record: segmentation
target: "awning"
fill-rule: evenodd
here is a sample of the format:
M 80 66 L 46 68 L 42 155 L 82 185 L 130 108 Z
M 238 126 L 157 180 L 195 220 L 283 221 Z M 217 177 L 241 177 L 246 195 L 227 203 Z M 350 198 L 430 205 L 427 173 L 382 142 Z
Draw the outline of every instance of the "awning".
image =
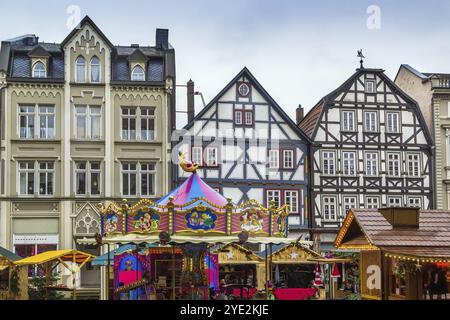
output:
M 130 250 L 134 250 L 136 249 L 136 245 L 131 244 L 127 244 L 119 247 L 109 252 L 97 257 L 90 262 L 94 266 L 107 266 L 108 264 L 108 253 L 109 255 L 109 259 L 112 266 L 112 264 L 114 259 L 114 255 L 118 255 L 128 251 Z M 148 244 L 146 248 L 155 246 L 152 244 Z
M 23 258 L 14 253 L 0 246 L 0 256 L 2 256 L 6 258 L 10 261 L 17 261 L 22 259 Z
M 409 260 L 425 262 L 450 262 L 450 247 L 382 247 L 380 248 L 384 253 L 388 257 L 396 258 L 402 260 Z
M 238 243 L 239 240 L 238 236 L 183 236 L 175 235 L 170 238 L 169 243 L 173 244 L 194 243 L 221 244 Z M 161 242 L 158 235 L 153 236 L 134 234 L 128 234 L 126 235 L 121 235 L 113 237 L 104 238 L 102 243 L 112 243 L 116 244 L 121 243 L 156 243 Z M 296 241 L 295 239 L 271 237 L 249 237 L 246 243 L 265 244 L 289 244 Z
M 86 263 L 86 262 L 91 260 L 96 257 L 90 254 L 75 250 L 55 250 L 53 251 L 49 251 L 45 252 L 19 260 L 14 263 L 17 265 L 35 265 L 42 264 L 53 261 L 60 261 L 71 262 L 73 261 L 80 264 Z

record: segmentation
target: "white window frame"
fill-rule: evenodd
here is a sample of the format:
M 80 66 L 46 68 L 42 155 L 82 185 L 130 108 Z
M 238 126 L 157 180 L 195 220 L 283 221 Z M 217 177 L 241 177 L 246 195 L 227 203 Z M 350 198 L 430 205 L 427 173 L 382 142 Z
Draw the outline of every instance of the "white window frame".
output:
M 282 203 L 282 201 L 281 194 L 282 196 L 281 190 L 271 189 L 270 190 L 266 190 L 267 207 L 268 207 L 270 206 L 270 202 L 278 197 L 278 204 L 276 203 L 275 205 L 276 207 L 280 207 Z
M 37 166 L 36 170 L 37 176 L 37 192 L 39 196 L 50 197 L 54 195 L 55 193 L 55 162 L 53 161 L 37 161 Z M 41 174 L 45 174 L 45 179 L 46 191 L 42 194 L 40 189 L 41 181 Z M 48 184 L 48 175 L 51 175 L 52 192 L 51 193 L 47 193 L 48 187 L 47 182 Z M 41 169 L 41 164 L 44 164 L 42 163 L 48 164 L 46 165 L 51 164 L 51 168 L 46 167 L 46 168 Z
M 120 191 L 122 196 L 125 196 L 134 197 L 138 196 L 140 191 L 139 178 L 139 163 L 137 162 L 132 161 L 128 162 L 122 162 L 120 165 Z M 136 193 L 132 195 L 129 191 L 126 195 L 124 192 L 124 174 L 126 174 L 129 176 L 128 183 L 128 189 L 130 192 L 131 188 L 131 182 L 130 184 L 131 178 L 130 180 L 131 175 L 135 175 L 136 186 L 135 187 Z M 135 165 L 135 169 L 124 169 L 124 164 L 131 165 Z
M 99 158 L 99 160 L 78 160 L 74 161 L 74 174 L 73 187 L 74 193 L 76 197 L 82 197 L 86 196 L 95 197 L 100 197 L 102 193 L 102 185 L 103 185 L 102 181 L 103 177 L 102 168 L 102 162 Z M 85 193 L 78 193 L 77 186 L 77 173 L 85 173 Z M 99 187 L 98 185 L 99 193 L 97 194 L 92 194 L 92 176 L 93 172 L 99 174 Z M 77 169 L 77 163 L 85 163 L 85 169 Z M 93 169 L 92 166 L 93 163 L 99 163 L 99 169 Z
M 387 133 L 400 133 L 400 113 L 398 112 L 386 112 L 386 129 Z
M 234 110 L 234 124 L 240 126 L 244 125 L 243 124 L 243 110 Z
M 44 197 L 54 197 L 55 193 L 55 171 L 55 160 L 23 160 L 18 160 L 16 163 L 17 170 L 16 177 L 16 191 L 18 196 L 23 197 L 31 197 L 35 196 Z M 51 179 L 52 187 L 52 194 L 44 194 L 40 193 L 40 175 L 41 171 L 47 174 L 52 174 L 52 181 Z M 27 176 L 27 182 L 28 180 L 28 176 L 31 175 L 33 176 L 33 193 L 28 193 L 23 194 L 21 191 L 21 178 L 20 180 L 21 173 L 25 173 Z M 40 163 L 53 163 L 53 169 L 40 169 Z M 33 163 L 33 169 L 25 168 L 27 169 L 21 169 L 20 166 L 21 163 Z
M 279 169 L 280 167 L 280 150 L 278 149 L 269 149 L 268 152 L 268 165 L 269 169 Z
M 35 139 L 37 135 L 36 133 L 37 129 L 36 120 L 36 109 L 38 106 L 34 104 L 19 104 L 17 109 L 18 111 L 18 135 L 19 139 L 23 139 L 27 140 L 31 139 Z M 26 117 L 25 137 L 21 137 L 21 119 L 22 117 Z M 29 119 L 32 119 L 34 123 L 33 130 L 32 134 L 29 132 L 28 127 L 29 123 Z M 21 111 L 21 108 L 27 108 L 26 112 Z M 28 108 L 32 108 L 33 111 L 28 111 Z
M 322 174 L 325 175 L 330 175 L 328 176 L 336 175 L 336 153 L 337 152 L 333 151 L 323 150 L 321 156 L 322 154 Z M 332 155 L 332 157 L 328 156 Z
M 365 205 L 367 209 L 377 209 L 381 207 L 381 200 L 379 196 L 366 196 L 365 201 Z M 376 202 L 376 206 L 374 206 L 375 204 Z
M 376 111 L 365 111 L 364 114 L 364 126 L 365 132 L 376 133 L 379 131 L 378 128 L 378 112 Z M 367 117 L 370 116 L 369 118 Z
M 366 79 L 365 82 L 365 93 L 371 94 L 375 94 L 377 91 L 376 85 L 376 81 L 373 79 Z M 371 85 L 371 86 L 369 85 L 370 83 Z M 372 90 L 369 89 L 371 88 Z
M 32 77 L 35 78 L 46 78 L 47 76 L 46 64 L 45 63 L 41 61 L 37 61 L 33 66 L 32 73 Z M 37 66 L 41 66 L 44 68 L 41 70 L 36 70 Z
M 337 197 L 335 196 L 323 196 L 322 199 L 322 206 L 323 220 L 327 222 L 337 221 L 338 217 L 337 212 Z M 333 212 L 331 209 L 333 205 Z M 334 201 L 329 201 L 332 200 Z
M 74 135 L 75 139 L 80 140 L 98 140 L 102 139 L 102 107 L 99 105 L 94 105 L 74 104 Z M 84 137 L 78 137 L 78 129 L 77 125 L 78 123 L 77 119 L 79 115 L 84 115 L 85 119 L 85 128 Z M 99 118 L 99 137 L 93 137 L 93 119 Z M 84 108 L 86 112 L 84 114 L 78 113 L 77 109 Z M 92 110 L 94 109 L 98 109 L 100 113 L 93 113 Z
M 86 83 L 87 75 L 86 59 L 82 56 L 80 56 L 82 55 L 78 56 L 75 62 L 75 79 L 76 83 Z M 80 79 L 79 76 L 79 71 L 82 66 L 83 70 L 83 75 L 84 73 L 83 79 Z M 79 62 L 83 61 L 83 63 L 82 64 Z
M 358 204 L 358 197 L 356 196 L 344 196 L 342 202 L 343 216 L 345 216 L 349 210 L 353 208 L 357 208 Z M 354 206 L 350 206 L 353 204 L 350 202 L 354 202 Z M 348 201 L 350 200 L 355 200 L 353 201 Z M 347 209 L 345 208 L 348 207 Z
M 133 141 L 150 142 L 157 141 L 158 137 L 157 128 L 157 111 L 156 107 L 148 106 L 127 106 L 125 105 L 120 107 L 120 137 L 122 141 Z M 153 121 L 154 127 L 153 139 L 143 139 L 141 129 L 142 131 L 142 120 L 146 120 L 148 125 L 149 121 Z M 133 139 L 131 136 L 129 133 L 126 139 L 124 135 L 123 122 L 124 119 L 127 119 L 129 127 L 132 120 L 136 121 L 135 122 L 135 134 Z M 149 114 L 144 115 L 142 110 L 153 110 L 153 115 Z M 127 114 L 123 114 L 124 109 L 131 110 L 135 110 L 135 115 L 131 114 L 129 110 Z M 130 133 L 131 131 L 129 128 L 128 131 Z
M 421 208 L 422 208 L 422 197 L 418 196 L 409 196 L 408 199 L 408 207 Z M 418 202 L 418 205 L 414 204 Z
M 365 175 L 370 177 L 374 177 L 379 175 L 379 153 L 377 152 L 365 152 Z M 375 155 L 373 159 L 372 156 Z M 375 168 L 375 172 L 373 171 Z
M 244 112 L 244 116 L 245 126 L 253 126 L 253 110 L 245 110 Z M 247 116 L 251 115 L 250 116 L 250 117 Z
M 211 167 L 217 167 L 219 164 L 219 160 L 218 151 L 219 151 L 218 147 L 214 147 L 216 146 L 212 147 L 206 147 L 205 150 L 205 157 L 206 155 L 205 162 L 206 166 Z M 211 158 L 211 154 L 213 153 L 213 158 Z
M 343 151 L 342 153 L 342 157 L 343 175 L 346 176 L 356 176 L 357 172 L 356 167 L 357 160 L 356 159 L 356 152 L 350 151 Z M 351 155 L 354 157 L 349 157 L 349 155 Z M 352 171 L 352 166 L 353 168 L 353 174 Z
M 157 133 L 156 127 L 157 123 L 156 118 L 156 108 L 152 107 L 143 107 L 143 106 L 138 108 L 137 112 L 139 120 L 139 137 L 141 141 L 155 141 L 156 139 L 156 131 Z M 142 121 L 145 121 L 147 126 L 147 137 L 143 137 Z M 149 132 L 148 127 L 151 122 L 153 122 L 153 137 Z M 143 110 L 147 112 L 147 114 L 144 114 Z
M 191 149 L 191 161 L 194 163 L 196 163 L 200 166 L 204 165 L 203 164 L 203 147 L 199 146 L 193 146 Z M 194 154 L 199 153 L 196 155 Z
M 403 200 L 401 196 L 388 196 L 387 199 L 387 203 L 388 207 L 402 207 L 403 205 Z M 398 203 L 395 203 L 396 202 Z
M 421 157 L 420 153 L 407 153 L 407 159 L 406 163 L 407 167 L 407 171 L 408 177 L 416 178 L 420 178 L 421 176 Z M 411 172 L 411 162 L 414 166 L 415 163 L 417 166 L 418 167 L 413 167 Z M 417 159 L 411 159 L 412 156 L 417 157 Z M 417 170 L 417 174 L 415 173 Z
M 138 82 L 146 81 L 146 77 L 145 70 L 141 65 L 135 65 L 132 70 L 131 73 L 131 81 L 140 81 Z M 137 69 L 142 70 L 142 72 L 136 73 Z
M 402 172 L 402 168 L 401 153 L 399 152 L 388 152 L 386 156 L 387 175 L 390 177 L 401 177 Z M 393 164 L 397 163 L 397 167 L 393 166 L 393 171 L 391 171 L 391 163 Z M 396 156 L 399 158 L 395 159 L 391 159 L 390 157 L 392 156 Z M 394 174 L 395 172 L 396 170 L 399 174 Z
M 156 164 L 151 162 L 140 162 L 139 165 L 139 195 L 142 196 L 147 196 L 147 197 L 156 195 Z M 147 191 L 146 193 L 142 192 L 143 185 L 142 181 L 144 176 L 147 176 L 148 181 L 149 181 L 151 176 L 152 185 L 151 187 L 147 186 L 147 190 L 151 188 L 153 192 L 151 193 Z M 148 168 L 144 170 L 143 165 L 149 166 Z
M 283 160 L 282 158 L 283 169 L 294 169 L 294 165 L 295 153 L 294 149 L 284 149 L 282 150 Z M 287 161 L 287 159 L 288 161 L 290 156 L 290 165 Z
M 38 105 L 37 108 L 38 127 L 39 133 L 39 139 L 55 139 L 56 123 L 55 106 L 51 105 Z M 51 136 L 49 133 L 49 119 L 53 117 L 53 132 Z M 41 128 L 41 116 L 47 117 L 46 118 L 46 124 L 45 128 Z M 42 134 L 42 130 L 45 129 L 45 135 L 43 138 Z M 41 108 L 45 108 L 44 112 L 42 111 L 43 109 Z M 52 112 L 48 111 L 52 109 Z
M 299 207 L 299 191 L 297 190 L 285 190 L 284 193 L 284 203 L 289 205 L 289 212 L 293 214 L 297 214 L 300 212 Z M 294 207 L 295 205 L 295 210 L 293 209 Z
M 120 164 L 120 190 L 121 196 L 135 197 L 146 196 L 156 196 L 157 192 L 157 186 L 156 179 L 158 178 L 157 173 L 157 165 L 155 162 L 141 161 L 125 161 Z M 123 175 L 126 173 L 130 175 L 132 174 L 136 175 L 136 194 L 124 194 L 123 185 Z M 153 184 L 154 194 L 150 195 L 141 195 L 142 187 L 142 178 L 143 174 L 154 174 Z M 130 169 L 126 170 L 122 169 L 124 164 L 136 164 L 136 169 L 134 170 Z M 146 165 L 153 165 L 154 169 L 150 170 L 143 170 L 141 166 L 145 164 Z M 130 190 L 130 179 L 128 189 Z
M 343 110 L 342 114 L 343 118 L 342 123 L 342 131 L 354 132 L 355 130 L 355 111 L 351 110 Z M 349 117 L 350 115 L 350 119 Z
M 98 56 L 93 56 L 90 61 L 89 68 L 90 68 L 89 72 L 90 80 L 91 83 L 101 83 L 101 63 L 100 58 L 96 57 Z M 98 69 L 98 81 L 94 81 L 93 78 L 93 66 L 97 67 Z M 94 59 L 97 59 L 98 63 L 95 63 L 94 65 Z

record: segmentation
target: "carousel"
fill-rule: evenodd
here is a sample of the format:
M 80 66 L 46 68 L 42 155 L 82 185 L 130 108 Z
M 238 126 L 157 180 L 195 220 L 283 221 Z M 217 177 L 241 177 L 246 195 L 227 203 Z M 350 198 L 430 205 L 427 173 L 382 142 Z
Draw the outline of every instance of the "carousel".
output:
M 189 178 L 177 188 L 156 202 L 144 199 L 132 205 L 125 200 L 120 203 L 105 203 L 101 209 L 101 233 L 97 238 L 98 243 L 110 250 L 111 246 L 116 250 L 124 245 L 132 249 L 123 251 L 108 258 L 108 280 L 113 276 L 113 281 L 106 281 L 107 286 L 112 282 L 113 288 L 107 288 L 107 292 L 113 292 L 111 299 L 149 300 L 156 299 L 210 299 L 219 289 L 219 270 L 218 253 L 211 250 L 215 245 L 237 244 L 242 245 L 249 243 L 260 244 L 268 246 L 291 243 L 293 239 L 288 239 L 288 215 L 289 209 L 287 205 L 277 208 L 272 202 L 268 208 L 252 200 L 237 206 L 232 199 L 224 197 L 209 186 L 196 173 L 197 165 L 189 162 L 180 154 L 180 167 L 190 174 Z M 270 281 L 265 281 L 265 293 L 269 292 Z

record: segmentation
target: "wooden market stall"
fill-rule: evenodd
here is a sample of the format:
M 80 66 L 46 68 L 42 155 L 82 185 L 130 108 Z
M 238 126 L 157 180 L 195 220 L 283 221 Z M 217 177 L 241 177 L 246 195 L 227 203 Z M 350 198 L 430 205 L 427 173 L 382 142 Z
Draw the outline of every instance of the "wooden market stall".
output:
M 54 250 L 52 251 L 48 251 L 22 259 L 15 262 L 16 266 L 28 266 L 35 265 L 42 268 L 44 270 L 46 279 L 46 295 L 48 298 L 48 291 L 50 290 L 67 291 L 72 293 L 72 299 L 76 300 L 77 287 L 76 282 L 76 274 L 85 264 L 95 258 L 94 256 L 77 250 Z M 68 270 L 69 270 L 72 276 L 72 281 L 69 285 L 51 286 L 51 278 L 52 272 L 60 265 L 64 266 Z
M 450 251 L 450 211 L 432 210 L 421 210 L 414 208 L 387 208 L 385 209 L 351 209 L 346 218 L 335 240 L 335 246 L 343 250 L 347 249 L 360 251 L 360 286 L 362 299 L 394 300 L 449 299 L 448 295 L 450 280 L 449 274 Z
M 6 249 L 0 246 L 0 300 L 28 300 L 28 273 L 26 267 L 21 267 L 16 265 L 15 262 L 21 259 L 21 257 Z

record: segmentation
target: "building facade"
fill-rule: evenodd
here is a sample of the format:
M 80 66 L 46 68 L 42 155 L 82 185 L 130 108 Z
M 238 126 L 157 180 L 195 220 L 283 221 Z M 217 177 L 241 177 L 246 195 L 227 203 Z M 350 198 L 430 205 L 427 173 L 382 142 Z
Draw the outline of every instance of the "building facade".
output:
M 244 68 L 211 102 L 186 125 L 182 140 L 177 146 L 180 151 L 187 154 L 192 161 L 200 165 L 198 173 L 206 182 L 235 203 L 240 204 L 253 199 L 267 207 L 272 199 L 276 205 L 290 204 L 289 226 L 291 237 L 308 234 L 308 160 L 307 153 L 309 140 L 259 83 L 247 68 Z M 186 173 L 180 170 L 178 175 L 180 182 L 186 179 Z
M 114 46 L 88 16 L 59 44 L 40 42 L 35 35 L 27 35 L 2 42 L 0 55 L 1 111 L 1 179 L 0 244 L 22 256 L 29 256 L 46 250 L 74 248 L 78 238 L 92 238 L 99 230 L 98 203 L 125 198 L 132 202 L 142 197 L 156 199 L 169 192 L 172 167 L 170 163 L 170 134 L 175 122 L 175 52 L 168 42 L 168 30 L 157 29 L 155 46 Z M 88 286 L 97 281 L 98 276 L 89 275 L 91 268 L 86 268 L 81 277 L 82 285 Z
M 312 174 L 311 201 L 313 218 L 312 227 L 314 238 L 323 250 L 330 249 L 337 232 L 350 208 L 368 208 L 409 206 L 427 209 L 434 207 L 432 181 L 433 170 L 432 149 L 433 142 L 424 118 L 417 103 L 402 91 L 379 69 L 367 69 L 360 67 L 350 78 L 334 91 L 326 96 L 308 113 L 299 126 L 313 141 L 311 149 L 311 170 Z
M 435 144 L 434 156 L 435 179 L 434 183 L 435 187 L 436 209 L 450 209 L 450 74 L 440 73 L 423 73 L 406 64 L 400 67 L 396 77 L 395 82 L 399 87 L 418 102 L 423 114 L 425 118 Z

